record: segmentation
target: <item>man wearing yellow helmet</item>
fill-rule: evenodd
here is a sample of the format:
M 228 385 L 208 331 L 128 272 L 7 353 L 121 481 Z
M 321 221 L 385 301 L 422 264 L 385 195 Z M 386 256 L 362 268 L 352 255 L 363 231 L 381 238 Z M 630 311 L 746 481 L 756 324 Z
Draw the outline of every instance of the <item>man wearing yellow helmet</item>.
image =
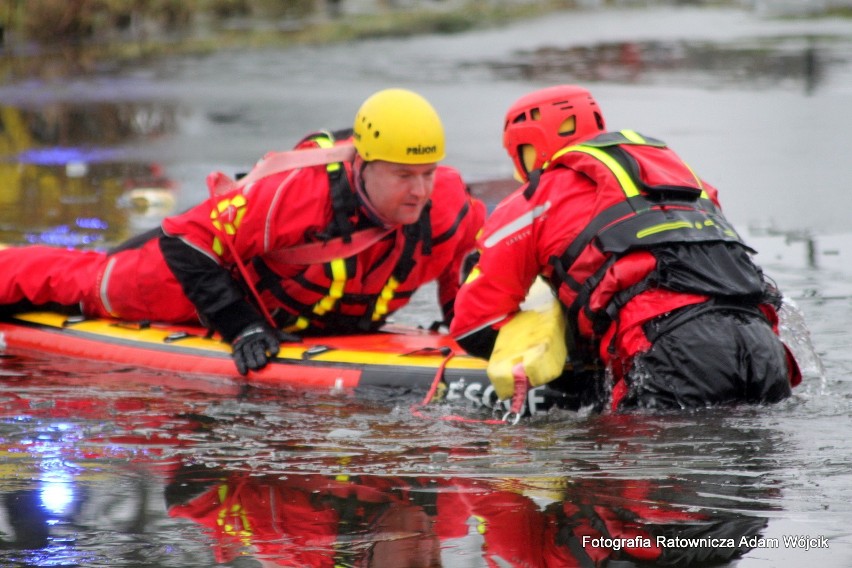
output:
M 376 330 L 424 284 L 436 280 L 445 322 L 451 321 L 462 261 L 472 248 L 485 216 L 484 204 L 472 198 L 457 171 L 437 163 L 445 157 L 444 131 L 438 113 L 422 96 L 402 88 L 376 92 L 361 105 L 351 130 L 338 133 L 317 132 L 296 145 L 300 152 L 268 154 L 238 183 L 217 172 L 208 176 L 211 198 L 181 214 L 165 219 L 160 228 L 135 238 L 108 252 L 66 250 L 48 247 L 21 247 L 0 251 L 0 307 L 54 304 L 79 307 L 84 315 L 137 321 L 190 322 L 201 320 L 232 345 L 237 370 L 242 374 L 263 368 L 278 351 L 280 340 L 299 340 L 294 334 L 310 333 L 327 334 Z
M 357 154 L 355 158 L 356 179 L 360 179 L 356 186 L 368 211 L 384 224 L 410 224 L 418 219 L 431 194 L 437 163 L 445 157 L 445 144 L 443 126 L 436 112 L 426 100 L 410 91 L 399 89 L 389 89 L 375 94 L 365 101 L 356 115 L 353 127 L 353 139 Z

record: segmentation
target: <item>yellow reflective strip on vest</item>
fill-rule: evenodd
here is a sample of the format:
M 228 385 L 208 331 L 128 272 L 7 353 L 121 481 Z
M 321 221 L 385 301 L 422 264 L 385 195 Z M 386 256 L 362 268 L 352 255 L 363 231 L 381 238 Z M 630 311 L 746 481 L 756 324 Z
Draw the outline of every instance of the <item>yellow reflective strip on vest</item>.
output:
M 336 298 L 341 298 L 344 290 L 347 277 L 346 263 L 345 259 L 335 259 L 331 264 L 333 282 L 330 288 L 329 296 Z
M 399 282 L 393 277 L 391 277 L 381 292 L 377 301 L 375 309 L 372 316 L 372 321 L 376 321 L 380 320 L 382 316 L 387 314 L 389 302 L 394 298 L 394 291 L 398 288 Z
M 664 223 L 652 226 L 637 232 L 636 237 L 640 239 L 656 234 L 667 231 L 687 228 L 688 229 L 694 228 L 693 223 L 686 221 L 679 221 L 677 222 Z
M 312 140 L 321 148 L 325 149 L 330 148 L 334 146 L 333 140 L 329 137 L 317 137 Z M 334 172 L 340 169 L 341 165 L 339 162 L 333 162 L 326 165 L 327 172 Z
M 623 191 L 628 198 L 640 195 L 639 190 L 628 173 L 618 162 L 605 152 L 599 149 L 589 146 L 577 145 L 565 148 L 557 152 L 551 160 L 551 162 L 561 156 L 569 152 L 580 152 L 585 153 L 597 159 L 605 165 L 613 174 L 617 179 Z M 545 169 L 550 163 L 549 161 L 545 166 Z
M 316 315 L 321 316 L 333 309 L 339 299 L 343 296 L 347 279 L 346 259 L 334 259 L 330 264 L 332 275 L 332 282 L 329 288 L 329 293 L 320 300 L 313 306 L 312 311 Z M 290 333 L 305 330 L 310 326 L 310 320 L 303 316 L 299 316 L 295 322 L 283 328 L 283 331 Z
M 632 130 L 621 130 L 620 132 L 625 138 L 631 142 L 638 144 L 646 144 L 646 139 L 636 132 Z
M 290 333 L 301 331 L 307 328 L 310 324 L 309 320 L 305 318 L 300 316 L 296 321 L 296 322 L 290 325 L 283 328 L 283 331 Z
M 337 302 L 342 296 L 344 291 L 347 278 L 346 264 L 344 259 L 335 259 L 330 264 L 332 275 L 332 282 L 329 288 L 329 293 L 314 306 L 313 312 L 318 315 L 323 315 L 333 308 Z
M 320 300 L 313 308 L 313 312 L 318 315 L 322 315 L 326 313 L 334 307 L 336 299 L 330 295 Z

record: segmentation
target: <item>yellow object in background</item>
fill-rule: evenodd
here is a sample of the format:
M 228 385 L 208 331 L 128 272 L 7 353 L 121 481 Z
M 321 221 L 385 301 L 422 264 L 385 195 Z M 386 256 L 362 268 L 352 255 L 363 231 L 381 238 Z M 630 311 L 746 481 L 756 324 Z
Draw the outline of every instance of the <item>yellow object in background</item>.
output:
M 541 386 L 560 376 L 563 372 L 568 354 L 565 342 L 566 319 L 560 304 L 544 281 L 537 279 L 530 291 L 527 300 L 518 314 L 500 329 L 487 369 L 487 373 L 499 399 L 503 400 L 511 398 L 514 392 L 514 381 L 513 370 L 518 363 L 522 364 L 525 374 L 532 386 Z

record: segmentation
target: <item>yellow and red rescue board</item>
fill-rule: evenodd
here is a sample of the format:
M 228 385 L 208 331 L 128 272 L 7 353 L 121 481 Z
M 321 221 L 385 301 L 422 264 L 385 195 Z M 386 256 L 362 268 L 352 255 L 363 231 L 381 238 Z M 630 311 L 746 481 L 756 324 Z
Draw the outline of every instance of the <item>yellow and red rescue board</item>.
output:
M 564 324 L 548 301 L 536 302 L 517 317 L 515 322 L 503 331 L 491 362 L 468 356 L 449 335 L 410 326 L 390 325 L 375 333 L 304 338 L 302 342 L 281 344 L 279 355 L 263 370 L 241 377 L 237 374 L 229 346 L 216 336 L 210 337 L 203 327 L 157 324 L 137 324 L 104 319 L 88 319 L 51 312 L 27 312 L 0 320 L 0 345 L 5 344 L 7 351 L 23 350 L 58 356 L 105 362 L 183 374 L 228 378 L 252 385 L 278 388 L 355 390 L 366 387 L 399 388 L 417 392 L 428 391 L 438 375 L 446 387 L 442 392 L 465 391 L 468 398 L 475 392 L 478 399 L 495 392 L 501 401 L 511 395 L 512 388 L 508 380 L 512 366 L 522 361 L 533 387 L 541 385 L 558 375 L 565 357 L 560 347 Z
M 390 325 L 379 332 L 362 335 L 347 335 L 307 338 L 298 343 L 282 343 L 278 356 L 263 370 L 251 373 L 244 379 L 248 384 L 283 388 L 352 389 L 363 387 L 397 387 L 426 391 L 441 367 L 444 381 L 488 385 L 485 361 L 469 356 L 447 335 L 417 328 Z M 239 379 L 232 359 L 230 346 L 216 337 L 208 337 L 205 328 L 198 327 L 153 324 L 147 325 L 131 324 L 102 319 L 83 319 L 52 312 L 29 312 L 0 321 L 0 332 L 8 350 L 31 350 L 49 354 L 183 373 Z

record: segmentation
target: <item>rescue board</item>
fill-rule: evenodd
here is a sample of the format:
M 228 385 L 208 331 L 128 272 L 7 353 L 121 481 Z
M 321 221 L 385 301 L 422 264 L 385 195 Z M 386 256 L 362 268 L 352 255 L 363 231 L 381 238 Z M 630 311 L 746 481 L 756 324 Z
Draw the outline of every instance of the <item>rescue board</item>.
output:
M 209 337 L 203 327 L 152 324 L 140 325 L 101 319 L 84 319 L 52 312 L 29 312 L 8 317 L 0 322 L 0 333 L 7 349 L 20 349 L 67 357 L 108 362 L 177 373 L 226 378 L 243 381 L 251 385 L 279 388 L 354 390 L 372 387 L 403 389 L 426 393 L 439 373 L 445 383 L 477 384 L 483 389 L 489 386 L 486 361 L 467 355 L 448 335 L 412 327 L 389 325 L 376 333 L 305 338 L 300 343 L 282 343 L 278 356 L 265 368 L 242 377 L 236 372 L 229 345 L 215 337 Z
M 362 398 L 386 397 L 392 394 L 425 396 L 425 400 L 437 400 L 503 412 L 520 404 L 514 412 L 536 415 L 565 405 L 565 394 L 545 385 L 552 377 L 543 375 L 553 365 L 550 347 L 540 345 L 561 338 L 561 334 L 542 336 L 542 329 L 558 329 L 546 323 L 559 321 L 543 310 L 543 306 L 553 306 L 552 294 L 533 294 L 534 288 L 523 308 L 536 317 L 522 318 L 511 328 L 514 339 L 500 353 L 509 362 L 524 361 L 526 372 L 539 379 L 512 404 L 494 388 L 514 388 L 493 375 L 495 361 L 490 362 L 469 355 L 447 334 L 410 326 L 387 324 L 378 333 L 305 337 L 299 342 L 282 342 L 278 355 L 264 369 L 241 376 L 237 373 L 228 344 L 202 327 L 147 323 L 143 324 L 104 319 L 90 319 L 48 311 L 33 311 L 0 318 L 0 349 L 88 361 L 96 361 L 130 367 L 165 372 L 166 376 L 153 374 L 150 380 L 162 385 L 220 392 L 243 386 L 349 393 Z M 563 354 L 557 363 L 560 368 L 564 362 Z

